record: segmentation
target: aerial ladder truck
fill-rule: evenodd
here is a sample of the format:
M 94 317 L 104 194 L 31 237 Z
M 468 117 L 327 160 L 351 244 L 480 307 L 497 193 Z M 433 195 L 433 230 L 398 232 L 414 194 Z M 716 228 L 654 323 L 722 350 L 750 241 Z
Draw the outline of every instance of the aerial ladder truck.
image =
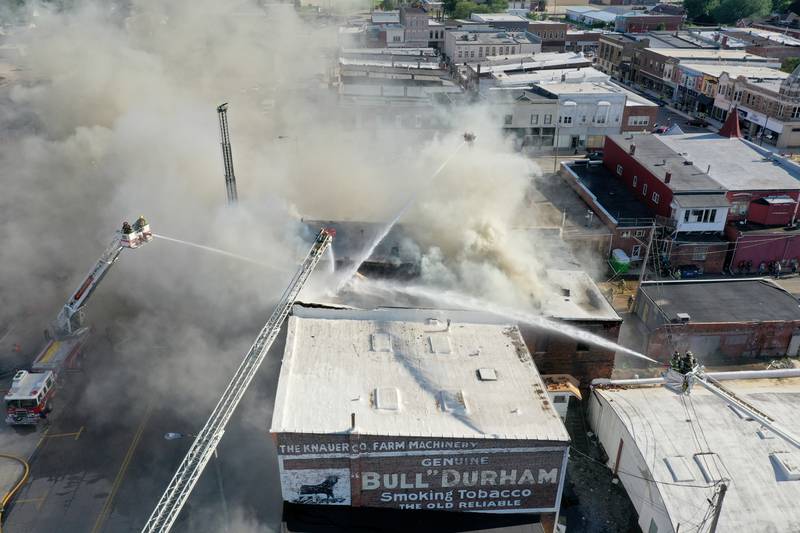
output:
M 276 307 L 235 373 L 202 429 L 196 436 L 192 444 L 144 527 L 142 533 L 169 532 L 207 464 L 213 455 L 227 425 L 280 330 L 302 288 L 330 245 L 335 235 L 335 229 L 324 228 L 319 232 L 311 249 L 280 298 Z
M 55 393 L 56 383 L 61 372 L 77 366 L 81 350 L 89 335 L 90 328 L 84 324 L 84 308 L 88 300 L 117 259 L 124 248 L 134 249 L 154 239 L 145 217 L 140 217 L 132 225 L 125 221 L 121 229 L 116 232 L 111 242 L 60 311 L 52 327 L 45 331 L 46 343 L 39 352 L 29 370 L 18 370 L 13 378 L 11 387 L 5 396 L 6 422 L 11 425 L 34 425 L 46 417 L 53 407 L 52 399 Z

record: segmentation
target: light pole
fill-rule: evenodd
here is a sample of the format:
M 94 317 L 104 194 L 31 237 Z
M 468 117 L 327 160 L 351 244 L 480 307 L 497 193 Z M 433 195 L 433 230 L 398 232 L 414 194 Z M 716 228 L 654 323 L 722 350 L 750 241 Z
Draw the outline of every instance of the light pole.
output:
M 224 531 L 228 532 L 228 525 L 230 521 L 229 516 L 228 507 L 223 485 L 221 471 L 218 458 L 217 450 L 215 447 L 214 452 L 214 462 L 217 483 L 220 495 L 220 498 L 223 509 L 223 517 Z M 164 440 L 179 440 L 185 438 L 196 438 L 197 435 L 189 433 L 168 432 L 164 434 Z

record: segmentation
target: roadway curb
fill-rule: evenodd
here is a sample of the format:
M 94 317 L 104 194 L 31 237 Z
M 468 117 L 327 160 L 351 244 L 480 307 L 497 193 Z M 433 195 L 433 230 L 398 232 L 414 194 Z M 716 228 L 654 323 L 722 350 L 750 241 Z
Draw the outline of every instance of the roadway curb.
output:
M 2 522 L 4 518 L 4 512 L 9 503 L 28 479 L 30 471 L 29 464 L 24 460 L 16 456 L 0 453 L 0 458 L 4 458 L 13 460 L 19 462 L 23 468 L 23 473 L 15 485 L 4 495 L 0 501 L 0 533 L 2 530 Z

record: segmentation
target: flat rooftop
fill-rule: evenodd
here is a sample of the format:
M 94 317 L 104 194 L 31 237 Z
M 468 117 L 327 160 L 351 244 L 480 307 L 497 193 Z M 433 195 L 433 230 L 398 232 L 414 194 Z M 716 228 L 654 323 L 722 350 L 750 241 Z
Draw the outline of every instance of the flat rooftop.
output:
M 294 306 L 288 322 L 288 333 L 270 432 L 350 433 L 352 412 L 359 434 L 432 437 L 535 440 L 567 443 L 569 436 L 553 406 L 547 400 L 546 387 L 536 368 L 516 326 L 490 315 L 471 312 L 399 308 L 367 310 Z
M 471 20 L 488 23 L 501 22 L 515 22 L 520 23 L 525 22 L 526 24 L 529 20 L 520 16 L 507 13 L 473 13 L 471 16 Z
M 642 284 L 641 289 L 659 308 L 668 321 L 676 319 L 678 313 L 689 313 L 692 323 L 785 321 L 800 319 L 800 306 L 795 298 L 783 289 L 768 281 L 747 279 L 742 280 L 730 279 L 719 281 L 678 281 L 646 282 Z
M 696 133 L 692 134 L 658 136 L 661 142 L 704 171 L 708 170 L 708 176 L 729 191 L 762 190 L 800 190 L 800 165 L 767 151 L 750 142 L 740 138 L 728 138 L 712 133 Z M 639 154 L 639 138 L 636 139 L 637 155 Z
M 500 57 L 479 62 L 470 62 L 469 65 L 475 72 L 479 63 L 481 66 L 481 73 L 487 75 L 493 73 L 518 70 L 529 70 L 552 69 L 560 67 L 558 66 L 571 67 L 583 66 L 588 67 L 592 65 L 592 61 L 588 59 L 581 53 L 575 53 L 569 52 L 561 53 L 556 52 L 552 53 L 539 53 L 532 55 L 521 54 Z
M 750 79 L 763 79 L 782 80 L 788 78 L 789 74 L 780 70 L 763 66 L 742 64 L 718 64 L 681 62 L 681 67 L 688 68 L 696 72 L 708 75 L 714 77 L 718 77 L 724 72 L 728 73 L 731 78 L 737 78 L 741 76 Z
M 577 178 L 577 183 L 594 196 L 596 201 L 606 212 L 609 216 L 616 220 L 618 226 L 625 227 L 641 226 L 652 222 L 654 216 L 647 207 L 638 200 L 630 189 L 622 183 L 604 165 L 577 164 L 568 161 L 567 166 Z
M 617 134 L 606 137 L 627 152 L 631 144 L 636 145 L 634 158 L 643 165 L 655 176 L 663 182 L 667 171 L 671 172 L 672 177 L 668 187 L 676 193 L 685 192 L 724 193 L 723 187 L 706 174 L 705 167 L 700 163 L 689 165 L 685 164 L 686 158 L 671 145 L 667 144 L 666 140 L 677 135 L 655 135 L 651 134 L 632 136 L 625 134 Z M 714 134 L 719 140 L 723 138 Z
M 512 45 L 538 42 L 532 33 L 530 37 L 524 32 L 486 31 L 455 31 L 450 33 L 454 36 L 456 46 L 468 45 L 493 44 L 504 44 Z M 468 40 L 463 38 L 468 36 Z
M 620 90 L 618 86 L 613 86 L 604 82 L 578 82 L 564 83 L 560 82 L 552 83 L 545 83 L 540 86 L 544 90 L 559 95 L 597 94 L 615 95 L 625 97 L 625 94 Z
M 759 436 L 760 424 L 737 414 L 720 399 L 697 385 L 691 391 L 691 416 L 687 415 L 687 397 L 675 393 L 664 387 L 635 386 L 626 388 L 594 388 L 595 393 L 603 399 L 603 423 L 613 423 L 607 410 L 611 409 L 631 437 L 625 441 L 625 447 L 638 448 L 648 470 L 631 473 L 661 481 L 657 486 L 620 474 L 623 484 L 635 491 L 631 496 L 637 508 L 668 515 L 675 529 L 694 531 L 692 524 L 701 521 L 708 508 L 707 499 L 713 499 L 715 487 L 704 487 L 712 484 L 717 476 L 728 478 L 728 488 L 720 515 L 718 531 L 800 531 L 800 514 L 797 503 L 800 499 L 800 482 L 781 478 L 774 455 L 786 457 L 796 465 L 798 451 L 775 435 Z M 724 386 L 773 418 L 783 427 L 795 434 L 800 434 L 800 378 L 725 380 Z M 649 490 L 658 493 L 663 501 L 663 507 L 647 501 Z M 711 482 L 704 474 L 701 466 L 710 472 Z M 616 448 L 606 451 L 613 455 Z
M 607 81 L 610 76 L 592 67 L 583 67 L 581 68 L 551 69 L 522 73 L 512 73 L 502 72 L 494 73 L 493 77 L 496 81 L 498 86 L 523 86 L 547 82 L 558 82 L 563 81 L 567 83 L 597 81 Z
M 650 47 L 645 49 L 665 56 L 689 60 L 693 59 L 700 60 L 734 60 L 760 62 L 779 62 L 779 60 L 768 58 L 739 50 L 702 49 L 692 48 L 688 49 L 666 48 L 656 48 Z

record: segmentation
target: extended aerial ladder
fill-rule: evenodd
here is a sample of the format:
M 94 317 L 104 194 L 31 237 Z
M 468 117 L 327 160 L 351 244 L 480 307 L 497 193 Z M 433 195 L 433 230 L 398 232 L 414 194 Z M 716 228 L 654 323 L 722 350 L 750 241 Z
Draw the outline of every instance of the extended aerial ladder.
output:
M 213 455 L 229 421 L 245 393 L 281 328 L 303 286 L 330 245 L 336 233 L 333 229 L 323 228 L 319 233 L 311 249 L 279 300 L 272 314 L 247 353 L 203 427 L 196 437 L 143 529 L 143 533 L 168 532 L 173 525 L 207 464 Z
M 223 103 L 217 107 L 218 116 L 220 125 L 220 130 L 221 144 L 225 176 L 225 181 L 228 204 L 235 204 L 238 200 L 238 195 L 234 171 L 227 116 L 227 103 Z
M 123 248 L 136 248 L 154 239 L 145 217 L 139 217 L 132 226 L 127 222 L 123 222 L 122 229 L 117 231 L 113 239 L 76 291 L 72 294 L 57 316 L 53 329 L 56 337 L 61 337 L 74 334 L 83 324 L 83 307 L 103 278 L 117 259 Z

